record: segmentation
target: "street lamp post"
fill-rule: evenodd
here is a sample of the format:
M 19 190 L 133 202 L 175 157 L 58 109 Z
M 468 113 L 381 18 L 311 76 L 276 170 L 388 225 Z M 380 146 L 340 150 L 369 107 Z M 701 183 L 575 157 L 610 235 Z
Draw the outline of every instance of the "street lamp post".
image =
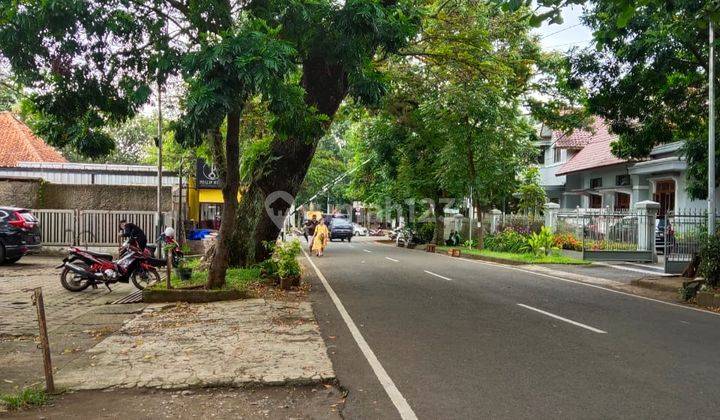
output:
M 712 18 L 710 18 L 709 25 L 709 114 L 708 139 L 708 235 L 715 235 L 716 200 L 715 202 L 715 134 L 715 113 L 714 52 L 714 31 Z

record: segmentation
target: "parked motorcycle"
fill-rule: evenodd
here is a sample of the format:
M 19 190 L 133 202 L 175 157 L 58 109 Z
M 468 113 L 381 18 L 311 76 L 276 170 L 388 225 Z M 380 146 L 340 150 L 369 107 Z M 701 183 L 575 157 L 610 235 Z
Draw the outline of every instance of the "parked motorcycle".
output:
M 63 260 L 63 264 L 55 268 L 63 268 L 60 278 L 62 286 L 69 291 L 78 292 L 90 287 L 96 288 L 100 284 L 104 284 L 110 291 L 110 284 L 120 282 L 127 283 L 131 281 L 136 288 L 142 290 L 160 281 L 160 276 L 156 268 L 167 265 L 165 261 L 152 257 L 149 250 L 141 250 L 132 244 L 131 239 L 127 239 L 121 248 L 120 256 L 117 261 L 113 261 L 110 254 L 95 252 L 75 247 L 69 248 L 69 254 Z
M 175 239 L 175 231 L 171 226 L 165 229 L 164 233 L 159 236 L 156 241 L 158 243 L 163 244 L 163 248 L 166 252 L 170 252 L 172 256 L 171 259 L 173 268 L 177 268 L 180 264 L 180 263 L 184 258 L 184 254 L 179 243 Z
M 378 228 L 376 229 L 370 229 L 369 232 L 369 236 L 384 236 L 385 232 L 384 233 L 383 229 Z

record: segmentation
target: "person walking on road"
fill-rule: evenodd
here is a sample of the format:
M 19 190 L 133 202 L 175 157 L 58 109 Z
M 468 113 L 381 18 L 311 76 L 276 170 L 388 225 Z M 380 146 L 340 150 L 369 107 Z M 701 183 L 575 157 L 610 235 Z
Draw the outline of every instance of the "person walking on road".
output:
M 323 256 L 323 252 L 329 240 L 330 233 L 328 228 L 323 218 L 319 222 L 314 230 L 314 234 L 312 244 L 311 252 L 315 252 L 318 257 Z
M 311 219 L 306 220 L 303 226 L 303 233 L 307 243 L 310 244 L 309 237 L 311 237 L 314 235 L 314 231 L 317 224 L 316 216 L 314 214 Z

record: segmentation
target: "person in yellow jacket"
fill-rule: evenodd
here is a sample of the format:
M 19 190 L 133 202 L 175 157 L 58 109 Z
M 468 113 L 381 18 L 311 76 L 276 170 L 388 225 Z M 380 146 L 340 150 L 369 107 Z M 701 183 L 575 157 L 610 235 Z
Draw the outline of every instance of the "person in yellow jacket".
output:
M 330 236 L 330 231 L 325 223 L 324 218 L 320 218 L 319 222 L 315 228 L 312 245 L 312 251 L 316 253 L 317 256 L 322 256 L 325 248 L 329 240 Z

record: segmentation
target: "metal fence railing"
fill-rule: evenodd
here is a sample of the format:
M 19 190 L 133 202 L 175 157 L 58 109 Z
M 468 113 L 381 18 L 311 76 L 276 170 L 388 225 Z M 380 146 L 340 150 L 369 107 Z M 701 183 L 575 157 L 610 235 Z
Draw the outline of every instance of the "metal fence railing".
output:
M 638 228 L 640 215 L 636 211 L 628 210 L 612 210 L 606 208 L 599 212 L 595 213 L 588 213 L 584 215 L 583 230 L 583 250 L 600 251 L 636 251 L 638 248 Z
M 544 225 L 544 220 L 542 215 L 538 214 L 523 214 L 509 213 L 502 215 L 499 226 L 499 232 L 508 229 L 527 234 L 539 232 Z
M 682 209 L 668 212 L 666 216 L 658 218 L 656 233 L 656 240 L 664 251 L 665 259 L 665 271 L 669 273 L 682 273 L 688 265 L 699 252 L 703 240 L 708 234 L 707 226 L 708 212 L 704 209 Z

